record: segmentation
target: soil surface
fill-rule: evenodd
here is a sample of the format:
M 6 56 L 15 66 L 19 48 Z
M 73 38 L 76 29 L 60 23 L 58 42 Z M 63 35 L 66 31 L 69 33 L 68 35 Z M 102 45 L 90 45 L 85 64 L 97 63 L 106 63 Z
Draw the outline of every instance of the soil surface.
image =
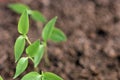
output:
M 4 76 L 4 80 L 13 80 L 12 78 L 14 74 L 15 70 L 14 55 L 13 46 L 16 39 L 19 35 L 17 31 L 17 22 L 20 16 L 21 15 L 17 14 L 11 10 L 6 6 L 11 3 L 20 2 L 25 4 L 31 7 L 31 9 L 35 9 L 40 11 L 45 15 L 48 20 L 55 16 L 59 16 L 57 21 L 56 26 L 57 27 L 64 31 L 68 38 L 66 42 L 58 43 L 54 43 L 50 41 L 48 43 L 48 53 L 51 64 L 49 67 L 44 64 L 45 63 L 44 58 L 39 66 L 40 69 L 44 71 L 50 71 L 55 73 L 59 75 L 65 79 L 63 80 L 120 80 L 120 0 L 0 0 L 0 75 Z M 36 22 L 31 19 L 30 20 L 30 29 L 29 36 L 32 42 L 40 38 L 42 28 L 43 28 L 40 22 Z M 26 73 L 32 70 L 33 70 L 32 62 L 30 61 L 29 67 L 28 67 L 26 72 L 24 73 L 18 78 L 15 80 L 20 80 L 21 77 Z

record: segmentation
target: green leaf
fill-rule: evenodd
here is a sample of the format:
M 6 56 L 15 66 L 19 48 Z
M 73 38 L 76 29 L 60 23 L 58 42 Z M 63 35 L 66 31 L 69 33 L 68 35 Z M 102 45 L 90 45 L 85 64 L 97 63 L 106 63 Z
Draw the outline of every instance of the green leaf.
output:
M 20 14 L 24 12 L 25 10 L 29 10 L 29 7 L 23 4 L 19 3 L 14 3 L 16 4 L 9 4 L 8 7 L 14 11 Z
M 53 73 L 49 72 L 44 72 L 43 74 L 42 72 L 42 77 L 43 75 L 42 80 L 64 80 L 62 78 Z
M 28 57 L 22 57 L 18 62 L 16 67 L 16 71 L 14 77 L 14 79 L 18 77 L 22 72 L 24 72 L 28 65 Z
M 15 59 L 16 63 L 17 61 L 21 56 L 24 50 L 25 46 L 25 38 L 23 36 L 19 36 L 16 41 L 14 47 Z
M 38 40 L 36 41 L 30 45 L 26 48 L 26 52 L 30 57 L 34 57 L 36 54 L 38 50 L 40 43 L 40 41 Z
M 46 22 L 46 18 L 38 11 L 32 11 L 31 15 L 32 19 L 36 20 L 34 21 Z
M 27 34 L 29 29 L 29 20 L 27 11 L 25 10 L 22 14 L 19 20 L 18 25 L 18 32 L 21 34 Z
M 47 41 L 49 37 L 50 37 L 52 32 L 54 28 L 54 27 L 57 17 L 56 17 L 52 19 L 45 25 L 45 26 L 42 32 L 42 37 L 44 41 Z
M 37 67 L 40 62 L 42 58 L 44 53 L 44 48 L 46 48 L 42 45 L 39 45 L 39 47 L 36 53 L 37 53 L 34 57 L 34 67 Z
M 0 80 L 4 80 L 3 79 L 0 75 Z
M 51 40 L 55 42 L 67 41 L 65 40 L 67 39 L 65 35 L 60 29 L 56 28 L 55 27 L 50 37 Z
M 39 73 L 35 72 L 31 72 L 29 73 L 24 76 L 23 77 L 21 80 L 41 80 L 41 75 Z

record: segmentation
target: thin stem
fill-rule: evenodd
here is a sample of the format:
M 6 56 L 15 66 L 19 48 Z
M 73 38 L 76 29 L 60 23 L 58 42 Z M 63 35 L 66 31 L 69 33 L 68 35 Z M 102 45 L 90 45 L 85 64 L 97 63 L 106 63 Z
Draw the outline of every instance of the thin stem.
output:
M 32 61 L 33 63 L 33 59 L 31 57 L 27 57 Z
M 47 66 L 51 65 L 50 64 L 49 58 L 48 57 L 47 48 L 47 44 L 45 44 L 45 50 L 44 59 Z
M 28 37 L 26 35 L 26 39 L 29 45 L 31 45 L 32 44 Z
M 34 67 L 34 71 L 38 72 L 39 74 L 39 68 L 38 67 Z
M 39 68 L 38 67 L 34 67 L 34 71 L 39 72 Z M 29 57 L 29 59 L 33 62 L 34 62 L 33 58 Z

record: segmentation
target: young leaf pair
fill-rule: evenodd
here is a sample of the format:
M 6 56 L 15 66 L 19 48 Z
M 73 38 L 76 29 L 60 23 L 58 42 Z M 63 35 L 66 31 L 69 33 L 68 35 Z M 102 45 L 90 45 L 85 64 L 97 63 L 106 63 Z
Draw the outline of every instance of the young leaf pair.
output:
M 27 11 L 25 10 L 21 16 L 18 23 L 18 32 L 21 34 L 17 39 L 15 43 L 14 49 L 15 57 L 15 61 L 17 62 L 21 56 L 24 50 L 26 42 L 25 40 L 27 39 L 27 34 L 29 30 L 29 20 Z
M 45 49 L 44 50 L 45 47 L 42 43 L 41 45 L 39 40 L 36 41 L 29 46 L 27 47 L 26 52 L 27 53 L 29 57 L 31 57 L 32 60 L 34 64 L 34 67 L 37 67 L 41 60 L 43 56 L 44 51 Z
M 44 28 L 42 32 L 42 37 L 45 42 L 50 39 L 51 40 L 55 42 L 57 42 L 66 41 L 66 37 L 63 32 L 59 29 L 54 27 L 55 25 L 55 24 L 57 17 L 54 18 L 47 23 Z
M 27 74 L 20 80 L 64 80 L 55 74 L 50 72 L 43 72 L 40 74 L 36 72 L 31 72 Z
M 14 3 L 16 4 L 9 4 L 8 7 L 14 11 L 19 14 L 22 14 L 26 9 L 29 15 L 30 15 L 33 20 L 38 21 L 45 23 L 47 21 L 45 17 L 41 14 L 42 13 L 36 10 L 32 10 L 27 6 L 23 4 L 19 3 Z

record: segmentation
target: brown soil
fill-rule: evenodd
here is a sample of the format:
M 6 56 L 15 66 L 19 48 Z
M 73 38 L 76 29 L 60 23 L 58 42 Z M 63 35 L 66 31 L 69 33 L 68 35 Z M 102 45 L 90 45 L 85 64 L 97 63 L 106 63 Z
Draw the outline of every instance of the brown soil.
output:
M 33 9 L 35 9 L 41 11 L 46 17 L 46 18 L 50 19 L 55 16 L 58 16 L 58 18 L 56 26 L 62 30 L 64 31 L 68 38 L 67 41 L 59 44 L 54 43 L 50 41 L 49 42 L 48 48 L 49 46 L 48 52 L 51 63 L 50 67 L 45 66 L 44 63 L 44 58 L 39 66 L 40 69 L 44 71 L 50 71 L 55 73 L 59 75 L 65 79 L 63 80 L 120 80 L 120 0 L 0 0 L 0 75 L 2 75 L 3 76 L 5 80 L 13 80 L 12 78 L 14 74 L 15 68 L 14 58 L 13 53 L 13 47 L 15 40 L 18 36 L 19 35 L 17 31 L 17 22 L 20 16 L 9 9 L 8 10 L 7 5 L 10 3 L 14 3 L 19 1 L 28 5 Z M 41 28 L 42 28 L 40 23 L 38 21 L 37 23 L 32 20 L 31 21 L 31 27 L 29 35 L 32 41 L 36 40 L 36 39 L 40 38 Z M 30 65 L 26 72 L 33 70 L 33 67 L 31 62 Z M 20 80 L 19 78 L 15 80 Z M 22 77 L 25 73 L 21 76 Z

